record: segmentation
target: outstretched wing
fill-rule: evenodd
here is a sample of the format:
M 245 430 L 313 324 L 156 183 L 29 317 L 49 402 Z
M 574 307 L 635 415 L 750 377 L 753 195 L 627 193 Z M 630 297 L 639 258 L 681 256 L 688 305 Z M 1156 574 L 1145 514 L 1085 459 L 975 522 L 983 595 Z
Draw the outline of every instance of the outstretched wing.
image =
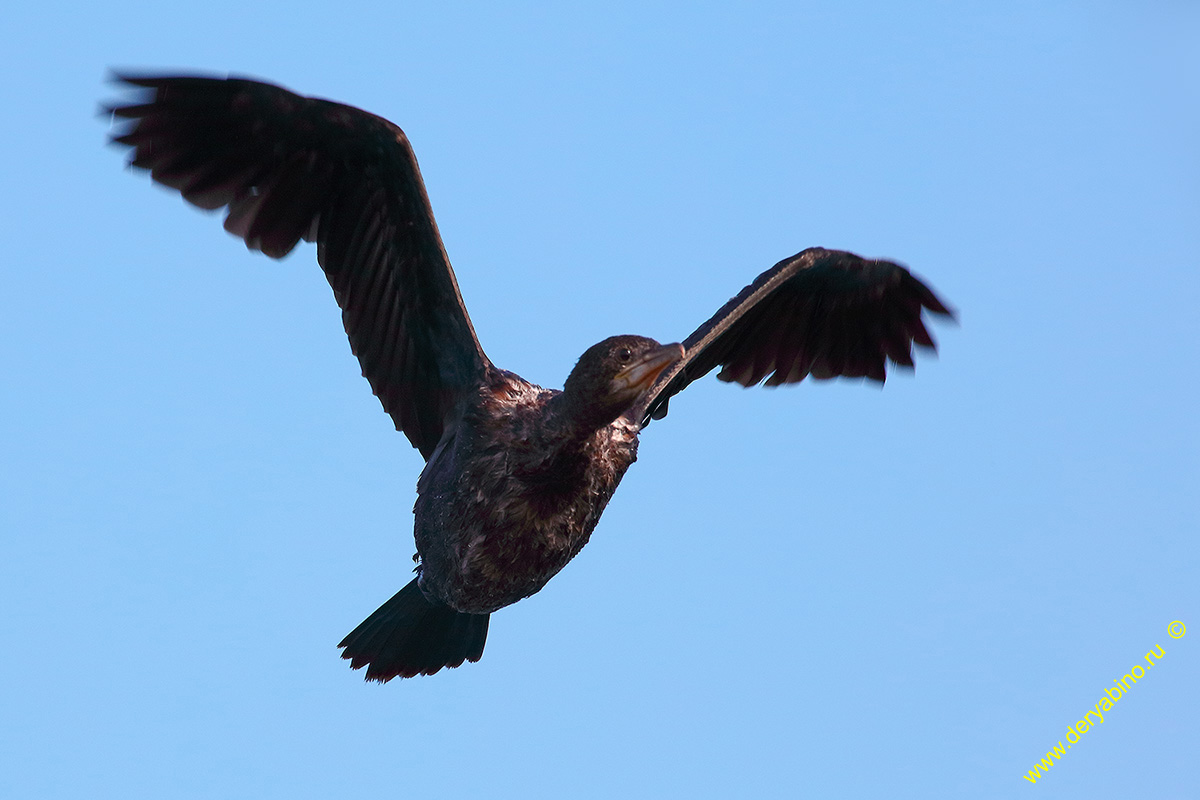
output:
M 108 108 L 116 117 L 131 121 L 113 135 L 113 142 L 132 147 L 131 166 L 149 170 L 153 179 L 180 192 L 186 200 L 204 209 L 228 208 L 224 227 L 270 257 L 282 258 L 303 238 L 318 243 L 318 260 L 334 291 L 350 343 L 373 390 L 396 425 L 428 459 L 462 395 L 480 383 L 491 366 L 476 337 L 438 232 L 414 155 L 403 130 L 386 120 L 354 107 L 295 94 L 280 87 L 244 79 L 121 76 L 118 80 L 145 90 L 137 103 Z
M 953 313 L 927 286 L 900 265 L 886 261 L 864 259 L 848 252 L 811 248 L 776 264 L 757 278 L 684 341 L 685 358 L 662 375 L 630 415 L 644 424 L 666 416 L 669 398 L 719 365 L 718 379 L 751 387 L 766 378 L 766 386 L 798 382 L 810 375 L 821 380 L 838 376 L 865 377 L 882 383 L 886 378 L 885 361 L 912 368 L 912 343 L 934 350 L 936 346 L 922 320 L 922 310 L 953 317 Z

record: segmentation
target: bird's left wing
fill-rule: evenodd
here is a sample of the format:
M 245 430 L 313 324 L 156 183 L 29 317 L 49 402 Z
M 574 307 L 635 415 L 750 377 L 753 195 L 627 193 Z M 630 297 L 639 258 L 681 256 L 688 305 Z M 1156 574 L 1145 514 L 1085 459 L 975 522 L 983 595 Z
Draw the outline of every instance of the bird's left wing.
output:
M 268 256 L 281 259 L 303 238 L 318 243 L 318 260 L 335 293 L 352 349 L 384 410 L 428 460 L 461 399 L 478 386 L 491 366 L 476 337 L 439 235 L 414 154 L 403 131 L 387 120 L 351 106 L 297 95 L 280 87 L 251 80 L 191 77 L 120 77 L 123 82 L 148 91 L 142 102 L 108 108 L 116 117 L 130 121 L 112 140 L 133 149 L 131 165 L 148 170 L 156 181 L 179 191 L 186 200 L 204 209 L 228 208 L 225 228 Z
M 886 379 L 886 360 L 905 367 L 913 367 L 912 344 L 935 350 L 935 345 L 922 320 L 922 311 L 953 317 L 953 313 L 931 290 L 904 267 L 888 261 L 864 259 L 848 252 L 811 248 L 782 261 L 760 275 L 684 341 L 685 356 L 662 375 L 629 415 L 643 424 L 666 415 L 669 398 L 719 365 L 718 379 L 751 387 L 766 378 L 766 386 L 799 382 L 811 374 L 814 378 L 865 377 L 882 383 Z

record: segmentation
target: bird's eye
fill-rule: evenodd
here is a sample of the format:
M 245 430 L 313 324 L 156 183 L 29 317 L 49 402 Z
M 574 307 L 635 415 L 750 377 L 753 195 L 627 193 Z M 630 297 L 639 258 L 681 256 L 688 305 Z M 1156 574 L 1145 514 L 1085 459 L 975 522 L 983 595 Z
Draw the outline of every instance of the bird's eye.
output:
M 620 361 L 625 362 L 629 361 L 631 359 L 632 355 L 631 351 L 627 348 L 622 348 L 617 352 L 617 356 Z

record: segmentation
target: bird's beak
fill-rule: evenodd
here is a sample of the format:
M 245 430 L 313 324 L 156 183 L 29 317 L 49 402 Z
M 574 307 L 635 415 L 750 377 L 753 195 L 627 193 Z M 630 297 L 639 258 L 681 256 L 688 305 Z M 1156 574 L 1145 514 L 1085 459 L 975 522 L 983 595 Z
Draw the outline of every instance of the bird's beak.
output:
M 649 388 L 664 370 L 684 357 L 684 350 L 681 344 L 674 343 L 661 346 L 644 354 L 639 360 L 623 368 L 615 377 L 613 381 L 615 388 L 622 393 L 639 394 Z

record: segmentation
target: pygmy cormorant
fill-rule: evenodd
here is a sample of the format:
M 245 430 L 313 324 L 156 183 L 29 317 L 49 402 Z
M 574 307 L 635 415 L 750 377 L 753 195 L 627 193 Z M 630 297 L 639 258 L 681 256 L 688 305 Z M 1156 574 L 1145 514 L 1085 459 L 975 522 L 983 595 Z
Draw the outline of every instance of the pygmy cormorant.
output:
M 934 348 L 921 313 L 951 314 L 928 287 L 898 264 L 820 248 L 806 249 L 765 271 L 680 344 L 663 345 L 641 336 L 615 336 L 586 349 L 560 391 L 543 389 L 491 364 L 477 340 L 440 237 L 412 149 L 402 129 L 378 116 L 347 105 L 303 96 L 255 80 L 196 77 L 121 77 L 142 92 L 138 102 L 107 109 L 126 122 L 112 140 L 133 149 L 130 162 L 202 209 L 228 208 L 224 228 L 272 258 L 282 258 L 302 239 L 317 242 L 317 256 L 336 297 L 353 352 L 384 409 L 425 459 L 414 510 L 418 575 L 339 643 L 354 669 L 367 665 L 366 678 L 381 681 L 430 673 L 482 657 L 490 613 L 538 591 L 585 545 L 607 502 L 636 455 L 638 433 L 650 420 L 665 417 L 669 398 L 719 365 L 718 378 L 747 386 L 846 376 L 884 381 L 886 360 L 911 368 L 913 344 Z

